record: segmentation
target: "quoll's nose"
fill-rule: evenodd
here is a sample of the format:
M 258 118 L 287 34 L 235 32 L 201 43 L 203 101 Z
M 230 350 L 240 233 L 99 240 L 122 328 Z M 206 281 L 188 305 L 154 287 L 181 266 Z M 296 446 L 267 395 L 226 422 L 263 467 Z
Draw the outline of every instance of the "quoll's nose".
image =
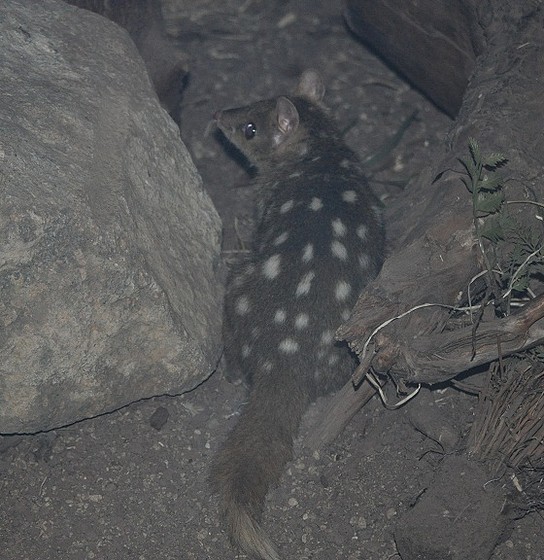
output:
M 219 110 L 213 114 L 213 119 L 216 121 L 220 120 L 222 112 Z

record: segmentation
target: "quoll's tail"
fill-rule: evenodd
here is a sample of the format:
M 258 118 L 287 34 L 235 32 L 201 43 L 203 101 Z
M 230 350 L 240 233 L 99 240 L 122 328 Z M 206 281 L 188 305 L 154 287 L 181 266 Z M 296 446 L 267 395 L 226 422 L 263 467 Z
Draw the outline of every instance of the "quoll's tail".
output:
M 302 390 L 293 387 L 293 378 L 284 384 L 276 378 L 257 381 L 238 423 L 228 437 L 224 446 L 219 452 L 212 465 L 211 482 L 219 495 L 221 512 L 231 541 L 251 557 L 266 560 L 280 560 L 273 544 L 260 525 L 265 497 L 270 487 L 278 483 L 285 465 L 292 457 L 293 439 L 298 429 L 301 417 L 307 405 L 307 398 Z
M 229 525 L 230 536 L 233 543 L 240 547 L 245 552 L 252 557 L 268 560 L 281 560 L 271 540 L 259 524 L 248 513 L 245 507 L 233 501 L 228 510 L 224 512 L 226 521 Z

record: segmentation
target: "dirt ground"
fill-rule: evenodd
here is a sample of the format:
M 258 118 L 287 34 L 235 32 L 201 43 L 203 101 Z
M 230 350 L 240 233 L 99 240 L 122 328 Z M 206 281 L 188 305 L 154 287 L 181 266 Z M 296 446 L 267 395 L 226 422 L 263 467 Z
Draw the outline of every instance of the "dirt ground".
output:
M 101 559 L 160 560 L 245 558 L 232 550 L 218 523 L 216 502 L 206 482 L 210 459 L 235 421 L 244 400 L 244 388 L 227 383 L 219 370 L 196 390 L 182 396 L 163 396 L 135 403 L 119 411 L 44 434 L 0 437 L 0 560 L 74 560 Z M 248 173 L 226 153 L 214 134 L 204 134 L 211 115 L 219 108 L 240 105 L 264 96 L 290 91 L 303 68 L 312 67 L 322 71 L 328 90 L 325 101 L 337 117 L 351 147 L 364 158 L 376 151 L 414 110 L 420 111 L 399 145 L 369 170 L 372 184 L 386 204 L 427 164 L 429 146 L 441 141 L 451 122 L 352 37 L 341 20 L 339 2 L 302 0 L 268 2 L 264 0 L 224 1 L 218 10 L 216 2 L 167 0 L 165 12 L 171 34 L 185 29 L 180 46 L 191 56 L 191 77 L 183 101 L 181 116 L 182 136 L 225 223 L 225 252 L 238 249 L 238 236 L 247 237 L 251 228 L 250 191 L 241 187 L 249 181 Z M 414 426 L 414 410 L 420 419 L 438 409 L 450 419 L 453 433 L 464 434 L 470 424 L 475 399 L 448 387 L 417 398 L 398 411 L 388 411 L 375 398 L 359 413 L 335 443 L 318 453 L 308 453 L 297 443 L 295 460 L 289 465 L 279 487 L 269 494 L 264 524 L 285 558 L 392 560 L 398 558 L 393 535 L 396 522 L 428 486 L 445 450 Z M 536 513 L 519 519 L 492 556 L 492 560 L 544 560 L 544 519 Z M 317 406 L 311 407 L 300 434 L 304 437 Z

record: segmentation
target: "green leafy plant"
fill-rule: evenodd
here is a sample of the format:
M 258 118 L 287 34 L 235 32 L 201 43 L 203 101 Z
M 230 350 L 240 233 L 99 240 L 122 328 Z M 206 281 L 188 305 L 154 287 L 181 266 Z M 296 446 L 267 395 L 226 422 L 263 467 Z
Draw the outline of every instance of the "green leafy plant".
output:
M 501 175 L 496 173 L 497 169 L 507 163 L 507 158 L 502 154 L 498 153 L 494 153 L 484 156 L 481 152 L 478 143 L 472 137 L 469 141 L 470 158 L 459 160 L 465 168 L 468 178 L 461 178 L 464 184 L 472 195 L 474 215 L 475 218 L 479 218 L 494 214 L 501 210 L 504 200 L 504 195 L 502 189 L 502 185 L 503 179 Z
M 480 251 L 486 268 L 487 285 L 494 292 L 500 291 L 499 282 L 494 272 L 494 266 L 496 262 L 496 252 L 492 251 L 492 259 L 484 244 L 484 237 L 496 243 L 503 238 L 504 226 L 504 215 L 502 211 L 504 203 L 504 194 L 502 188 L 502 177 L 497 172 L 498 167 L 506 164 L 506 157 L 501 154 L 491 154 L 487 156 L 483 155 L 478 144 L 475 139 L 469 138 L 469 157 L 459 160 L 465 169 L 466 177 L 462 177 L 462 181 L 472 197 L 473 221 Z M 482 217 L 488 219 L 482 223 Z M 500 294 L 496 293 L 495 298 Z M 494 219 L 489 218 L 492 215 Z
M 508 312 L 513 293 L 524 294 L 530 287 L 530 279 L 538 275 L 544 275 L 544 257 L 542 233 L 527 224 L 522 224 L 507 211 L 508 204 L 503 189 L 504 179 L 499 169 L 507 164 L 507 158 L 501 153 L 483 154 L 476 140 L 470 138 L 469 143 L 469 157 L 459 160 L 464 168 L 463 182 L 472 197 L 473 219 L 477 239 L 485 266 L 488 287 L 493 293 L 496 304 Z M 523 203 L 541 205 L 532 201 L 517 201 Z
M 489 367 L 486 383 L 478 392 L 479 400 L 467 447 L 470 455 L 495 466 L 498 477 L 507 468 L 511 469 L 516 488 L 524 497 L 516 506 L 525 511 L 544 509 L 544 503 L 541 499 L 544 461 L 544 345 L 538 346 L 511 356 L 502 357 L 498 338 L 498 359 Z M 498 153 L 483 155 L 475 139 L 469 139 L 469 157 L 459 160 L 464 168 L 463 181 L 472 198 L 473 224 L 486 271 L 487 289 L 481 305 L 481 317 L 486 304 L 492 300 L 497 313 L 508 315 L 515 297 L 523 301 L 515 302 L 522 304 L 534 296 L 530 288 L 544 280 L 543 229 L 534 227 L 538 222 L 521 222 L 508 211 L 509 203 L 530 204 L 542 208 L 542 203 L 533 201 L 507 201 L 503 188 L 504 179 L 499 171 L 507 162 L 506 156 Z M 479 326 L 474 322 L 474 333 Z

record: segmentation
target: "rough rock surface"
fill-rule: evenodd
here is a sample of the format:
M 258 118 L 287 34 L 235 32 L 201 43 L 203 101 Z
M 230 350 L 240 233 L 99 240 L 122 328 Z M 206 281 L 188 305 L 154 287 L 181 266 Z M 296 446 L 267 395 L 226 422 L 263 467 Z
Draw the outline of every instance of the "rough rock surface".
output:
M 395 534 L 397 550 L 402 559 L 433 560 L 458 560 L 490 558 L 497 543 L 506 526 L 506 518 L 500 514 L 506 502 L 506 493 L 501 482 L 491 478 L 484 465 L 470 460 L 463 455 L 450 455 L 444 459 L 431 486 L 421 493 L 413 507 L 408 510 L 398 522 Z
M 179 107 L 188 67 L 188 57 L 166 33 L 159 0 L 116 0 L 112 2 L 108 0 L 65 0 L 66 2 L 102 15 L 113 21 L 128 31 L 145 63 L 149 75 L 154 85 L 162 105 L 177 122 L 179 118 Z
M 175 126 L 159 105 L 141 59 L 126 33 L 100 16 L 51 0 L 35 3 L 8 0 L 0 7 L 0 191 L 0 433 L 32 432 L 56 427 L 123 406 L 132 401 L 158 394 L 183 392 L 196 386 L 214 370 L 219 356 L 221 308 L 220 222 Z

